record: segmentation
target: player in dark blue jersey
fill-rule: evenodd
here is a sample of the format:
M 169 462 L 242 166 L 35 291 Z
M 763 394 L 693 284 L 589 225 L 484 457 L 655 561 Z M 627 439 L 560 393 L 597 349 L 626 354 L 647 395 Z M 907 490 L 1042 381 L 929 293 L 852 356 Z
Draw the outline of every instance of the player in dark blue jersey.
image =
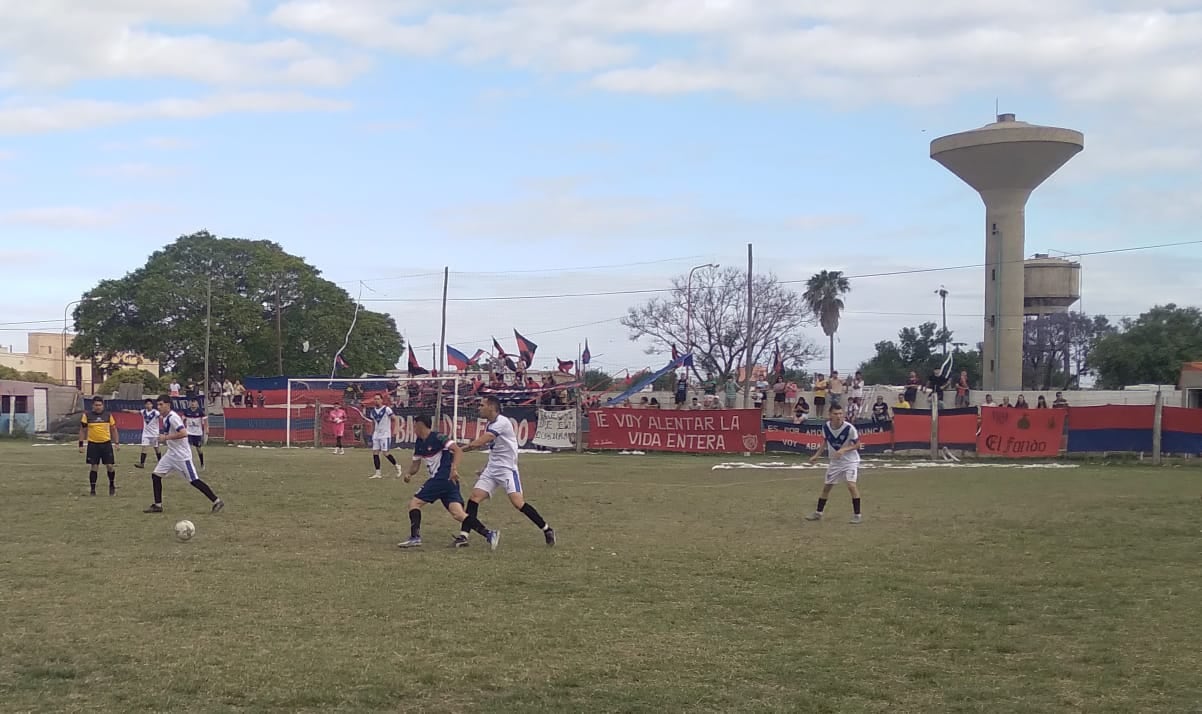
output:
M 409 514 L 411 525 L 411 537 L 397 546 L 403 548 L 419 547 L 422 542 L 420 533 L 421 507 L 439 500 L 455 520 L 461 522 L 461 530 L 465 532 L 474 531 L 485 537 L 488 542 L 493 542 L 494 535 L 474 516 L 469 515 L 465 510 L 459 484 L 458 465 L 463 452 L 458 445 L 447 437 L 433 430 L 430 416 L 419 415 L 414 418 L 414 432 L 417 437 L 411 466 L 403 480 L 408 483 L 424 462 L 428 472 L 428 479 L 410 501 Z M 467 538 L 459 535 L 452 543 L 453 548 L 467 546 Z

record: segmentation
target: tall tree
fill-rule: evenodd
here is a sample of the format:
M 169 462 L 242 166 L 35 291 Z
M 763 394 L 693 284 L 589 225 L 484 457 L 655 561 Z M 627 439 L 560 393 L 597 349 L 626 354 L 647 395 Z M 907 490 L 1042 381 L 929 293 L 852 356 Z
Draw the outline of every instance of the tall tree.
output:
M 211 362 L 214 372 L 237 376 L 277 374 L 281 355 L 286 375 L 329 374 L 334 355 L 341 346 L 357 308 L 347 291 L 320 277 L 319 271 L 273 242 L 222 238 L 203 232 L 182 237 L 151 255 L 144 266 L 119 279 L 102 280 L 73 312 L 77 335 L 70 348 L 74 354 L 101 362 L 120 352 L 131 351 L 155 357 L 165 370 L 191 378 L 203 374 L 208 285 L 212 279 Z M 355 328 L 343 356 L 353 373 L 381 373 L 395 367 L 404 347 L 392 317 L 360 308 Z
M 746 362 L 747 326 L 747 274 L 734 267 L 698 270 L 692 283 L 692 335 L 695 371 L 721 379 L 734 374 Z M 760 364 L 771 358 L 778 342 L 786 362 L 803 363 L 815 354 L 814 346 L 801 334 L 801 329 L 812 320 L 806 306 L 796 293 L 784 287 L 773 274 L 757 274 L 752 279 L 752 325 L 753 363 Z M 654 298 L 640 306 L 630 308 L 621 322 L 628 329 L 630 340 L 648 339 L 647 354 L 669 354 L 673 346 L 683 350 L 688 342 L 689 301 L 687 276 L 678 276 L 672 279 L 672 289 L 668 296 Z
M 613 377 L 601 369 L 590 368 L 585 370 L 583 375 L 586 388 L 591 391 L 605 391 L 610 389 L 614 382 Z
M 1107 389 L 1115 389 L 1134 384 L 1177 384 L 1184 362 L 1202 360 L 1202 311 L 1195 307 L 1179 307 L 1171 303 L 1163 306 L 1156 306 L 1136 319 L 1123 319 L 1119 332 L 1102 337 L 1090 353 L 1089 362 L 1098 371 L 1098 386 Z
M 942 344 L 953 344 L 951 331 L 945 332 L 933 322 L 926 322 L 914 327 L 900 329 L 897 342 L 887 340 L 876 343 L 874 356 L 859 366 L 868 384 L 903 385 L 910 371 L 914 371 L 924 380 L 940 366 L 945 358 L 942 354 Z M 953 353 L 953 379 L 958 378 L 960 370 L 967 371 L 970 385 L 979 385 L 981 377 L 980 351 L 963 351 L 956 347 Z
M 1116 331 L 1105 316 L 1089 316 L 1082 313 L 1059 313 L 1027 320 L 1024 324 L 1023 365 L 1023 385 L 1027 388 L 1068 388 L 1079 382 L 1080 377 L 1091 374 L 1092 370 L 1088 360 L 1089 352 L 1101 338 Z
M 824 270 L 808 279 L 803 298 L 811 313 L 817 317 L 820 325 L 829 342 L 829 374 L 835 371 L 834 337 L 838 329 L 841 313 L 845 306 L 842 297 L 851 291 L 850 283 L 841 271 L 828 271 Z

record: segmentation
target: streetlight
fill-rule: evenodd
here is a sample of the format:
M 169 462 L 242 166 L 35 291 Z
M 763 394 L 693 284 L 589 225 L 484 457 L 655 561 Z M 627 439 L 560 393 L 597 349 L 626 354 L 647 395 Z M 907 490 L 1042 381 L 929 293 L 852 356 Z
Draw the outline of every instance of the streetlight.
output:
M 96 299 L 93 297 L 86 297 L 68 303 L 64 308 L 63 319 L 63 324 L 61 340 L 61 376 L 60 381 L 64 387 L 67 385 L 67 362 L 66 358 L 67 350 L 66 344 L 67 330 L 67 321 L 68 311 L 71 306 Z
M 940 296 L 942 304 L 942 325 L 943 333 L 942 337 L 943 349 L 943 354 L 946 358 L 947 352 L 947 332 L 946 309 L 946 300 L 949 292 L 942 284 L 939 289 L 934 292 Z
M 692 315 L 691 286 L 692 277 L 694 272 L 700 269 L 715 269 L 720 266 L 711 263 L 692 267 L 688 274 L 686 289 L 686 354 L 691 353 L 693 348 L 691 327 Z

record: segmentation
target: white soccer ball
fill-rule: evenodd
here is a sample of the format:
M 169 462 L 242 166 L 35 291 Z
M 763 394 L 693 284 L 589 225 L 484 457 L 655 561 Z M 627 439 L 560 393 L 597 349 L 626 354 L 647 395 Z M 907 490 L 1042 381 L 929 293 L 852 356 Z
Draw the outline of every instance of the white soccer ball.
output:
M 190 520 L 180 520 L 174 527 L 176 537 L 181 541 L 188 541 L 195 535 L 196 531 L 195 525 Z

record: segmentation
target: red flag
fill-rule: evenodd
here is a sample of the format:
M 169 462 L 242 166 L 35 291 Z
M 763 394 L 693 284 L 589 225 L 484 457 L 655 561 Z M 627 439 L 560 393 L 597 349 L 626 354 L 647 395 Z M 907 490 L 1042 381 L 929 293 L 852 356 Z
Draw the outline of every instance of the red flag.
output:
M 528 366 L 532 366 L 534 356 L 538 346 L 534 343 L 524 337 L 514 329 L 514 333 L 517 343 L 520 357 Z
M 784 364 L 782 355 L 780 350 L 779 343 L 776 344 L 775 356 L 773 370 L 776 376 L 782 376 L 784 371 Z
M 571 374 L 575 367 L 575 362 L 568 360 L 557 359 L 559 371 L 566 374 Z
M 420 366 L 411 345 L 408 351 L 408 372 L 410 376 L 419 376 L 429 374 L 428 370 Z
M 516 371 L 517 367 L 513 360 L 507 354 L 496 339 L 494 337 L 494 349 L 495 349 L 497 358 L 502 360 L 510 370 Z

